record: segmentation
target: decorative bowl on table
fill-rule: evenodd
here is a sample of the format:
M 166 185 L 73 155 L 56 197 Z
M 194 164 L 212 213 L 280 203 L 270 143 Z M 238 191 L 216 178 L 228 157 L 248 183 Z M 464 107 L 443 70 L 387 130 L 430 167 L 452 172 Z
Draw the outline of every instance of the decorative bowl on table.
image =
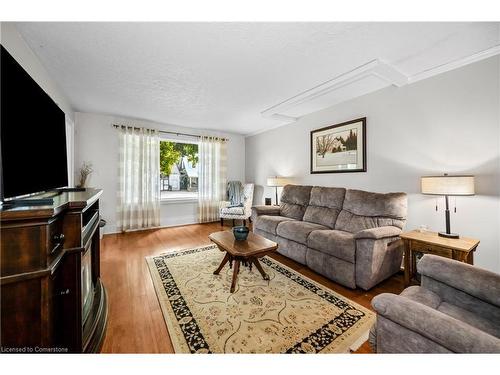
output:
M 233 234 L 236 240 L 241 241 L 243 241 L 247 239 L 249 231 L 249 228 L 245 226 L 236 226 L 232 228 Z

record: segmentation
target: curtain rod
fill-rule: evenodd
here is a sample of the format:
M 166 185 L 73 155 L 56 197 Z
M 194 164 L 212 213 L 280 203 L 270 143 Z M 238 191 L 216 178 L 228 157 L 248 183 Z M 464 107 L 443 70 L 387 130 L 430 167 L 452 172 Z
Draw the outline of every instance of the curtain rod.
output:
M 191 134 L 179 132 L 169 131 L 165 131 L 154 129 L 148 129 L 150 130 L 154 130 L 159 132 L 160 133 L 169 134 L 173 134 L 179 136 L 179 135 L 193 137 L 200 138 L 203 136 L 199 135 Z M 144 128 L 126 125 L 116 124 L 111 125 L 115 128 L 132 128 L 135 130 L 139 130 Z M 213 136 L 209 136 L 223 141 L 229 141 L 229 139 L 228 138 Z

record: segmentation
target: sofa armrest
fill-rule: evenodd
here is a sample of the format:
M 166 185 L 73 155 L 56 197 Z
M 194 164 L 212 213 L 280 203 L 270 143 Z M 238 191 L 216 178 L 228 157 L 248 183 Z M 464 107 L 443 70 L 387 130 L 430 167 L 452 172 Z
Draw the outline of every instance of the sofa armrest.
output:
M 279 215 L 280 211 L 280 207 L 278 206 L 272 206 L 260 205 L 258 206 L 253 206 L 252 209 L 252 214 L 256 216 L 265 215 Z
M 396 323 L 425 337 L 454 352 L 461 353 L 491 353 L 500 351 L 500 339 L 427 306 L 401 296 L 387 293 L 383 293 L 375 297 L 372 301 L 372 305 L 379 315 Z
M 251 209 L 251 219 L 255 224 L 256 222 L 258 217 L 262 215 L 271 215 L 276 216 L 280 214 L 280 207 L 278 206 L 272 206 L 261 205 L 257 206 L 253 206 Z
M 354 239 L 372 239 L 376 240 L 379 239 L 399 236 L 402 231 L 398 228 L 393 226 L 384 226 L 363 230 L 358 232 L 354 234 Z
M 496 306 L 500 308 L 500 275 L 487 270 L 454 260 L 430 254 L 425 254 L 417 265 L 417 270 L 422 276 L 422 285 L 432 284 L 434 280 L 438 281 Z

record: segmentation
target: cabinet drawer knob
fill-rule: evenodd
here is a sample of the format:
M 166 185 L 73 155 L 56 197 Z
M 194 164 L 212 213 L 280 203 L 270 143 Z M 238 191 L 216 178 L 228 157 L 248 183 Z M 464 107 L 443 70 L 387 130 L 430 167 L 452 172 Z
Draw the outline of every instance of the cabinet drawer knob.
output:
M 67 295 L 71 292 L 70 291 L 69 289 L 66 289 L 62 291 L 58 294 L 63 295 Z
M 56 243 L 60 244 L 64 242 L 65 238 L 65 235 L 62 233 L 58 234 L 54 234 L 53 237 L 53 242 Z

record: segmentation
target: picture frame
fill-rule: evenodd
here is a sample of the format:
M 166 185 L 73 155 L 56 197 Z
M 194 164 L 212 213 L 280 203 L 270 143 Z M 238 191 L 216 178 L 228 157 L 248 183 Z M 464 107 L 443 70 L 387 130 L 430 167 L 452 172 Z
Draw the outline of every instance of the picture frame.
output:
M 310 174 L 325 173 L 367 172 L 366 151 L 366 117 L 353 120 L 313 130 L 310 133 Z

